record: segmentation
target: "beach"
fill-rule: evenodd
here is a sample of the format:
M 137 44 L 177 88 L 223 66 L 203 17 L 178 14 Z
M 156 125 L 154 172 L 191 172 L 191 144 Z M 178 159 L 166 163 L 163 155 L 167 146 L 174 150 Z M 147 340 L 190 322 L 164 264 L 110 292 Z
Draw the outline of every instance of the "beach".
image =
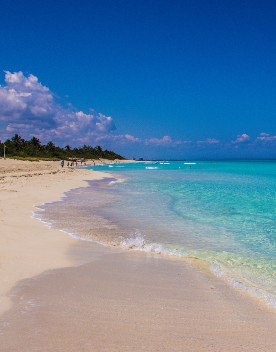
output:
M 100 245 L 92 241 L 82 241 L 56 229 L 50 227 L 32 216 L 36 206 L 61 199 L 68 190 L 87 186 L 87 182 L 113 176 L 106 173 L 73 168 L 61 168 L 59 162 L 31 162 L 0 159 L 1 228 L 0 245 L 1 270 L 0 305 L 0 339 L 1 351 L 165 351 L 272 351 L 276 349 L 276 318 L 275 311 L 256 299 L 250 298 L 244 293 L 234 289 L 212 274 L 202 261 L 194 259 L 189 262 L 148 253 L 134 252 Z
M 75 241 L 58 231 L 52 230 L 32 217 L 34 206 L 48 201 L 57 200 L 70 188 L 85 186 L 85 176 L 93 178 L 102 177 L 101 173 L 93 175 L 87 171 L 70 168 L 61 168 L 59 162 L 37 162 L 21 161 L 10 159 L 0 159 L 1 225 L 0 249 L 1 253 L 1 289 L 0 313 L 10 308 L 10 299 L 6 297 L 6 293 L 17 281 L 34 276 L 48 269 L 72 265 L 73 261 L 67 254 L 68 249 Z

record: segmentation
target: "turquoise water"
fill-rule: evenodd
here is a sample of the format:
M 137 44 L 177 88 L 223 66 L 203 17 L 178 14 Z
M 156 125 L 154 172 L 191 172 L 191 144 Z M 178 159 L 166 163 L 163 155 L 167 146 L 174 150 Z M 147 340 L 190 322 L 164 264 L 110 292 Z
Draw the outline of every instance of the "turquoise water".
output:
M 111 172 L 124 182 L 113 182 L 103 191 L 111 195 L 112 201 L 101 207 L 100 215 L 119 224 L 126 230 L 120 240 L 120 245 L 125 248 L 155 252 L 178 256 L 194 256 L 208 261 L 215 274 L 221 276 L 234 285 L 246 290 L 251 294 L 260 297 L 276 307 L 276 161 L 255 161 L 237 162 L 229 161 L 227 162 L 196 162 L 190 165 L 183 162 L 173 162 L 114 164 L 92 167 L 92 169 Z

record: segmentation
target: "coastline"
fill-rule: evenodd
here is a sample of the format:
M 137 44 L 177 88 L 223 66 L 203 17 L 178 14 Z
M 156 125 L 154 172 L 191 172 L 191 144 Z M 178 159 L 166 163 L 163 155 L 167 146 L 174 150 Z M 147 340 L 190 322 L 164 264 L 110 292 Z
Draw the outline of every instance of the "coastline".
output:
M 156 351 L 160 350 L 173 351 L 233 351 L 271 351 L 275 348 L 276 340 L 273 332 L 276 327 L 276 316 L 256 301 L 248 299 L 246 295 L 236 292 L 221 280 L 206 272 L 201 266 L 191 265 L 182 260 L 170 260 L 144 253 L 119 251 L 83 241 L 77 241 L 61 231 L 47 227 L 42 222 L 30 217 L 35 205 L 60 199 L 67 190 L 87 185 L 84 180 L 101 179 L 109 174 L 82 170 L 61 169 L 58 162 L 49 166 L 47 162 L 39 164 L 38 171 L 23 171 L 19 174 L 8 175 L 1 182 L 1 197 L 3 201 L 1 209 L 1 260 L 1 275 L 4 286 L 1 285 L 1 303 L 3 323 L 8 325 L 3 330 L 0 341 L 4 351 L 80 351 L 120 351 Z M 9 298 L 5 296 L 12 287 Z
M 1 217 L 0 256 L 1 260 L 0 271 L 1 280 L 0 293 L 0 315 L 11 307 L 11 300 L 6 295 L 12 287 L 20 280 L 32 277 L 46 270 L 74 265 L 76 260 L 71 258 L 68 254 L 69 248 L 77 242 L 61 231 L 49 228 L 32 216 L 36 206 L 45 202 L 57 200 L 61 198 L 65 192 L 73 188 L 86 186 L 86 180 L 100 179 L 106 177 L 106 173 L 92 172 L 85 170 L 61 168 L 59 162 L 51 162 L 43 161 L 37 162 L 21 161 L 10 159 L 0 159 L 0 184 L 1 206 L 0 211 Z

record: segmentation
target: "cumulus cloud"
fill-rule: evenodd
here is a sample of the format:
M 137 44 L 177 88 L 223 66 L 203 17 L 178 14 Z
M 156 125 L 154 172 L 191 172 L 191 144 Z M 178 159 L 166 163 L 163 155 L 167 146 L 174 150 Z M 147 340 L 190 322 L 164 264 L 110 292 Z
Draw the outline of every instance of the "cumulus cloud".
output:
M 213 138 L 208 138 L 205 140 L 201 140 L 197 141 L 197 144 L 202 145 L 215 145 L 220 143 L 221 142 L 217 139 Z
M 131 142 L 136 143 L 140 142 L 140 139 L 134 136 L 127 134 L 125 134 L 124 137 L 127 141 Z
M 172 144 L 173 142 L 171 138 L 171 137 L 166 135 L 161 138 L 151 138 L 146 140 L 145 143 L 146 145 L 150 145 L 163 146 L 167 146 Z
M 53 94 L 52 94 L 47 87 L 41 85 L 36 77 L 32 75 L 25 77 L 22 72 L 17 72 L 13 73 L 6 71 L 5 74 L 5 78 L 6 86 L 0 88 L 0 106 L 1 112 L 0 119 L 3 121 L 8 121 L 11 123 L 19 123 L 26 122 L 27 124 L 31 121 L 37 121 L 42 126 L 46 126 L 50 127 L 55 125 L 54 116 L 56 108 L 54 102 Z
M 221 142 L 217 139 L 213 138 L 208 138 L 207 141 L 208 144 L 218 144 Z
M 116 142 L 116 144 L 118 144 L 122 145 L 132 143 L 130 144 L 136 143 L 140 143 L 141 141 L 141 139 L 136 137 L 129 134 L 102 134 L 104 135 L 97 136 L 95 140 L 97 141 L 95 142 Z
M 271 135 L 267 133 L 262 132 L 257 138 L 257 141 L 261 141 L 266 142 L 276 141 L 276 135 Z
M 147 139 L 144 140 L 144 144 L 148 146 L 152 145 L 153 146 L 175 147 L 183 145 L 191 144 L 192 143 L 191 141 L 181 140 L 173 140 L 170 136 L 166 135 L 161 138 L 156 138 L 154 137 Z
M 245 134 L 238 135 L 236 139 L 233 141 L 232 142 L 233 144 L 237 144 L 246 142 L 250 141 L 250 136 L 244 133 Z
M 77 111 L 72 105 L 68 107 L 64 107 L 57 102 L 54 95 L 49 88 L 41 84 L 36 76 L 32 75 L 26 76 L 21 71 L 12 73 L 5 70 L 5 86 L 0 86 L 0 121 L 5 130 L 7 139 L 13 133 L 20 133 L 25 139 L 35 135 L 43 141 L 52 140 L 56 142 L 63 142 L 78 143 L 84 140 L 88 143 L 94 142 L 99 136 L 108 134 L 115 130 L 115 125 L 112 118 L 101 113 L 92 112 L 88 113 L 81 111 Z

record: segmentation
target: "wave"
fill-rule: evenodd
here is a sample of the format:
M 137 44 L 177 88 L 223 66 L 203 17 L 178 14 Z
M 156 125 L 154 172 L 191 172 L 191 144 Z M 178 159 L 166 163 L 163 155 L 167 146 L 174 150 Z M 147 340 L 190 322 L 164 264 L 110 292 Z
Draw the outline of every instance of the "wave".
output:
M 146 237 L 138 230 L 135 231 L 127 237 L 119 236 L 118 238 L 111 241 L 100 240 L 89 236 L 79 235 L 78 233 L 70 231 L 66 229 L 58 229 L 62 232 L 77 240 L 88 241 L 96 243 L 104 246 L 121 248 L 119 249 L 130 251 L 137 251 L 170 257 L 187 259 L 194 258 L 201 260 L 208 263 L 211 272 L 217 277 L 221 279 L 237 290 L 245 292 L 251 296 L 261 300 L 276 310 L 276 297 L 273 295 L 268 293 L 255 285 L 244 277 L 241 277 L 233 268 L 229 268 L 219 261 L 214 258 L 215 254 L 186 249 L 181 246 L 178 247 L 174 245 L 166 245 L 159 243 L 147 242 Z M 56 228 L 54 222 L 46 221 L 38 214 L 43 212 L 45 209 L 39 209 L 38 212 L 33 212 L 32 217 L 39 220 L 49 228 Z M 120 179 L 112 182 L 122 182 L 125 180 Z
M 220 264 L 214 262 L 209 266 L 213 274 L 229 284 L 237 290 L 245 292 L 251 296 L 255 298 L 259 299 L 267 304 L 272 308 L 276 309 L 276 297 L 266 292 L 260 288 L 256 286 L 251 282 L 248 282 L 244 277 L 239 277 L 234 273 L 230 271 L 226 268 Z
M 125 182 L 125 179 L 121 178 L 117 178 L 116 180 L 113 180 L 109 182 L 109 185 L 118 184 L 116 183 L 121 183 Z
M 164 252 L 164 248 L 162 244 L 156 243 L 151 243 L 147 244 L 144 236 L 140 233 L 136 231 L 133 236 L 125 239 L 120 242 L 119 247 L 123 249 L 141 251 L 155 253 L 160 254 Z
M 258 287 L 244 277 L 239 276 L 236 272 L 226 267 L 223 263 L 219 263 L 216 259 L 212 259 L 212 254 L 201 253 L 200 251 L 188 250 L 182 247 L 170 246 L 159 243 L 147 243 L 145 236 L 141 234 L 137 229 L 133 235 L 119 242 L 119 247 L 125 250 L 134 251 L 139 251 L 178 258 L 188 259 L 195 258 L 203 261 L 208 264 L 210 270 L 215 276 L 220 278 L 232 287 L 240 291 L 245 292 L 252 297 L 259 299 L 273 308 L 276 309 L 276 297 L 273 295 Z

